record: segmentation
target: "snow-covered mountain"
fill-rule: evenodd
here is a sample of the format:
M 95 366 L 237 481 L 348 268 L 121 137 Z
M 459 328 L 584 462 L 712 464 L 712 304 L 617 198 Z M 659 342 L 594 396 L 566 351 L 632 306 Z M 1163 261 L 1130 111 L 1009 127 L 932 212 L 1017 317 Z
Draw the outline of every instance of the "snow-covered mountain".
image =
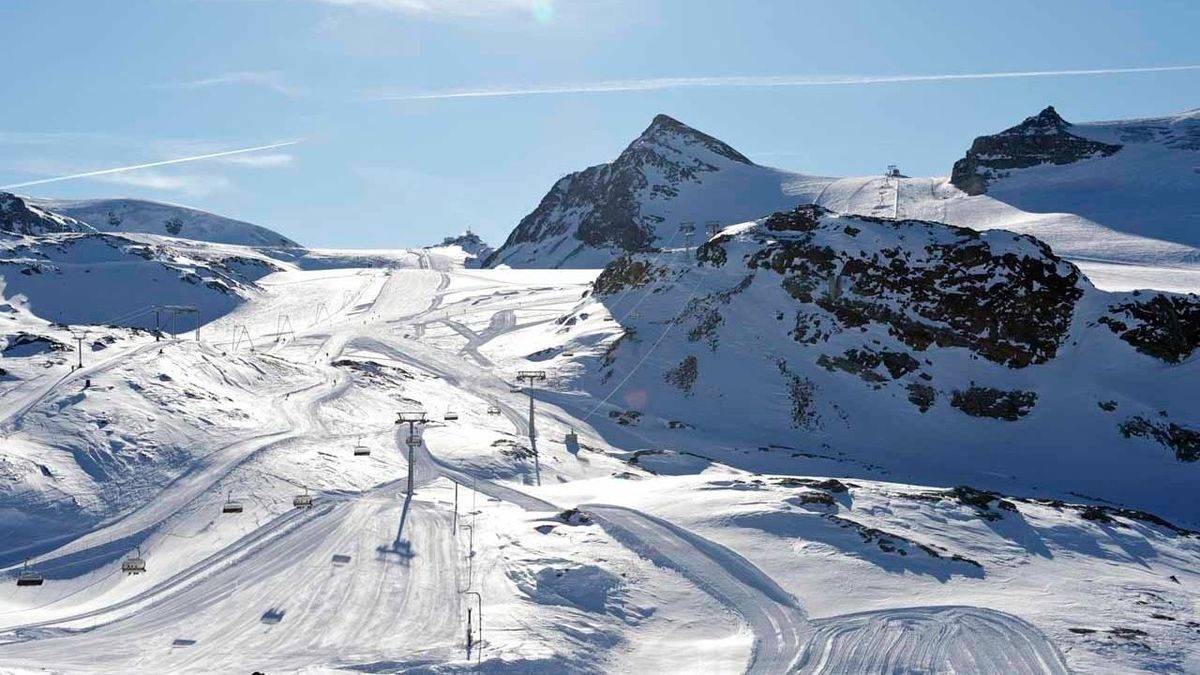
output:
M 475 233 L 468 229 L 464 234 L 453 236 L 445 237 L 441 243 L 428 249 L 437 253 L 439 257 L 451 259 L 464 267 L 473 268 L 481 267 L 484 261 L 493 253 L 494 249 Z
M 24 235 L 37 235 L 66 232 L 86 232 L 95 231 L 91 227 L 77 220 L 57 214 L 30 204 L 25 200 L 11 193 L 0 192 L 0 232 L 7 232 Z
M 680 226 L 691 222 L 698 241 L 710 221 L 726 225 L 751 219 L 798 204 L 802 199 L 788 192 L 787 185 L 796 180 L 796 175 L 757 165 L 730 146 L 665 115 L 657 115 L 648 128 L 612 161 L 560 178 L 534 211 L 524 217 L 502 246 L 485 261 L 485 266 L 599 268 L 621 253 L 685 242 Z
M 1073 213 L 1114 231 L 1191 246 L 1200 246 L 1200 213 L 1195 196 L 1200 192 L 1200 110 L 1159 118 L 1073 124 L 1064 120 L 1052 106 L 998 134 L 976 138 L 965 157 L 955 163 L 951 176 L 952 183 L 970 195 L 986 195 L 1030 213 Z
M 1200 297 L 1156 292 L 1112 293 L 1096 290 L 1076 267 L 1030 236 L 996 230 L 982 232 L 927 222 L 838 215 L 813 205 L 728 229 L 695 251 L 678 250 L 625 256 L 610 264 L 595 281 L 595 294 L 561 322 L 571 327 L 583 316 L 614 315 L 625 331 L 598 362 L 593 387 L 597 395 L 615 386 L 622 394 L 603 414 L 636 425 L 693 427 L 708 439 L 753 437 L 778 463 L 794 453 L 825 455 L 851 473 L 878 471 L 911 482 L 981 485 L 1011 492 L 1030 489 L 1087 495 L 1195 522 L 1200 505 L 1200 418 L 1193 403 L 1198 397 L 1196 349 L 1200 349 Z
M 197 308 L 204 323 L 233 309 L 256 290 L 255 282 L 266 274 L 284 269 L 278 262 L 247 247 L 191 246 L 181 241 L 142 235 L 139 239 L 98 232 L 68 232 L 36 236 L 0 233 L 0 282 L 7 297 L 23 296 L 30 312 L 46 320 L 67 324 L 112 324 L 149 328 L 156 326 L 153 305 L 189 305 Z M 189 328 L 195 317 L 188 317 Z
M 269 229 L 249 223 L 178 205 L 137 199 L 62 200 L 25 198 L 28 204 L 87 223 L 98 231 L 121 233 L 145 233 L 219 243 L 261 247 L 299 247 L 297 243 Z

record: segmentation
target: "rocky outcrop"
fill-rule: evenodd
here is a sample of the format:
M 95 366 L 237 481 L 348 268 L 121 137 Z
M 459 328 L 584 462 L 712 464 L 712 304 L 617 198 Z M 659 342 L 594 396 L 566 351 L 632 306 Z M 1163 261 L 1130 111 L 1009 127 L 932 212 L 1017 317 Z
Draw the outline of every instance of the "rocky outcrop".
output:
M 1200 296 L 1162 293 L 1153 293 L 1147 298 L 1143 292 L 1134 292 L 1129 301 L 1110 305 L 1107 314 L 1098 320 L 1124 341 L 1143 353 L 1169 363 L 1178 363 L 1193 353 L 1200 345 Z
M 985 233 L 923 221 L 896 221 L 856 216 L 858 229 L 872 228 L 871 234 L 848 236 L 845 232 L 846 218 L 817 207 L 807 206 L 767 218 L 761 227 L 775 236 L 763 239 L 763 246 L 747 258 L 748 267 L 770 269 L 780 275 L 782 288 L 801 303 L 816 305 L 828 314 L 816 317 L 809 310 L 798 315 L 796 339 L 814 344 L 834 333 L 875 323 L 887 325 L 892 335 L 919 352 L 932 345 L 969 348 L 987 360 L 1018 368 L 1052 359 L 1069 326 L 1075 301 L 1082 295 L 1079 270 L 1055 256 L 1044 244 L 1028 236 L 997 232 Z M 894 242 L 870 251 L 855 244 L 855 239 Z M 720 236 L 706 246 L 722 246 Z M 715 257 L 702 249 L 704 257 Z
M 1064 165 L 1091 158 L 1109 156 L 1120 150 L 1123 145 L 1102 143 L 1073 134 L 1069 131 L 1072 125 L 1063 119 L 1052 106 L 1015 126 L 993 135 L 977 137 L 965 156 L 955 163 L 951 175 L 951 183 L 972 196 L 987 192 L 989 181 L 1005 177 L 1010 171 L 1046 164 Z
M 951 399 L 951 405 L 956 408 L 973 417 L 985 417 L 1010 421 L 1015 421 L 1028 414 L 1032 409 L 1037 399 L 1037 393 L 1024 391 L 1007 391 L 989 387 L 972 387 L 965 390 L 954 390 Z
M 72 218 L 66 217 L 28 204 L 21 198 L 9 192 L 0 192 L 0 230 L 17 234 L 34 236 L 58 233 L 91 231 L 90 227 Z

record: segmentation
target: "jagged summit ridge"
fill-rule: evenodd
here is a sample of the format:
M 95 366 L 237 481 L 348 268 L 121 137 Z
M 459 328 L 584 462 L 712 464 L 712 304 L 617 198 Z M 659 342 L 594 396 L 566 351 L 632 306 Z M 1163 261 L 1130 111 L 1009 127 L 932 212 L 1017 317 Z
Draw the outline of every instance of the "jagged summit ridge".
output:
M 741 222 L 799 203 L 797 199 L 784 193 L 782 185 L 791 175 L 758 165 L 726 143 L 662 113 L 612 161 L 569 174 L 555 183 L 533 212 L 524 217 L 502 246 L 484 262 L 488 267 L 503 264 L 518 267 L 601 267 L 622 253 L 665 246 L 676 240 L 682 223 Z

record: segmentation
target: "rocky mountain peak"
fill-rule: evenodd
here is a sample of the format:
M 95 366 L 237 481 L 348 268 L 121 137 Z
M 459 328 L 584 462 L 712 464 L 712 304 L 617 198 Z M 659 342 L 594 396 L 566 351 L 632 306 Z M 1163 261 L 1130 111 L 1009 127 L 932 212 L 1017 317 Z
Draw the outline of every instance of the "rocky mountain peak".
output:
M 1045 164 L 1065 165 L 1091 158 L 1110 156 L 1124 146 L 1095 141 L 1070 133 L 1071 124 L 1061 117 L 1053 106 L 1048 106 L 1035 116 L 1029 117 L 1019 124 L 996 134 L 976 138 L 965 156 L 954 164 L 950 182 L 971 196 L 986 193 L 989 181 L 1005 178 L 1013 171 Z
M 1036 115 L 1025 119 L 1022 123 L 1002 133 L 1011 133 L 1019 130 L 1028 133 L 1056 133 L 1065 131 L 1071 124 L 1061 117 L 1053 106 L 1048 106 Z
M 694 154 L 696 150 L 703 150 L 732 161 L 748 165 L 754 165 L 752 161 L 724 142 L 695 129 L 665 114 L 657 114 L 649 126 L 622 153 L 616 163 L 640 158 L 649 152 L 660 154 L 664 152 Z
M 783 189 L 781 171 L 759 166 L 729 145 L 662 113 L 612 161 L 569 174 L 558 180 L 533 211 L 520 221 L 503 245 L 484 261 L 485 266 L 506 265 L 518 267 L 601 267 L 624 252 L 646 250 L 676 241 L 683 223 L 740 223 L 795 204 L 797 200 Z

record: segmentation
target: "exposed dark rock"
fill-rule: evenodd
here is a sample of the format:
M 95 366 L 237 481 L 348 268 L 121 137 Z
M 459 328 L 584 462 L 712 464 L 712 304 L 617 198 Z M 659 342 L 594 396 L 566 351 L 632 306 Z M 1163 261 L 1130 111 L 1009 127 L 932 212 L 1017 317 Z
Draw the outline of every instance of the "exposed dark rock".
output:
M 955 162 L 951 175 L 951 183 L 972 196 L 986 193 L 990 181 L 1005 177 L 1011 170 L 1027 168 L 1044 164 L 1064 165 L 1091 158 L 1109 156 L 1120 150 L 1122 146 L 1103 143 L 1076 136 L 1068 131 L 1072 125 L 1061 118 L 1053 107 L 1048 107 L 1037 115 L 1026 119 L 1021 123 L 994 135 L 977 137 L 965 157 Z
M 1010 251 L 994 252 L 988 240 L 972 230 L 922 221 L 895 221 L 856 216 L 858 220 L 926 239 L 924 247 L 900 244 L 871 255 L 848 249 L 836 250 L 817 241 L 817 233 L 840 231 L 844 224 L 839 218 L 817 206 L 801 207 L 799 221 L 809 223 L 811 213 L 820 213 L 817 226 L 807 231 L 782 231 L 746 259 L 747 267 L 772 270 L 782 276 L 782 288 L 801 303 L 813 303 L 835 317 L 840 328 L 856 328 L 875 322 L 887 325 L 891 333 L 915 350 L 923 350 L 934 344 L 945 347 L 965 347 L 994 362 L 1017 368 L 1046 361 L 1054 357 L 1069 328 L 1075 302 L 1082 294 L 1079 271 L 1053 254 L 1045 244 L 1025 235 L 1012 235 L 1015 242 L 1030 244 L 1034 255 L 1020 255 Z M 828 334 L 819 323 L 799 316 L 793 337 L 809 344 Z M 831 293 L 830 279 L 838 280 L 839 293 Z
M 666 273 L 665 269 L 656 269 L 647 261 L 626 255 L 618 258 L 604 269 L 592 285 L 595 294 L 602 296 L 643 287 Z
M 690 396 L 692 392 L 693 387 L 698 375 L 698 358 L 690 354 L 682 360 L 677 366 L 666 372 L 664 378 L 670 384 Z
M 1170 363 L 1179 363 L 1200 346 L 1200 296 L 1192 294 L 1184 295 L 1164 293 L 1155 293 L 1148 299 L 1138 299 L 1110 306 L 1107 314 L 1098 320 L 1140 352 Z
M 907 387 L 908 396 L 907 397 L 910 402 L 917 406 L 921 413 L 927 412 L 932 406 L 936 400 L 937 390 L 932 386 L 919 383 L 909 383 Z
M 839 356 L 831 356 L 823 354 L 818 358 L 817 363 L 829 371 L 839 370 L 855 375 L 868 382 L 877 383 L 885 381 L 886 377 L 877 370 L 882 365 L 893 380 L 918 369 L 920 365 L 910 354 L 883 349 L 880 353 L 866 348 L 848 350 Z
M 966 390 L 956 390 L 952 393 L 951 405 L 974 417 L 984 417 L 1014 421 L 1026 415 L 1032 410 L 1037 398 L 1037 393 L 1017 390 L 1009 391 L 986 387 L 972 387 Z
M 1200 431 L 1187 428 L 1172 422 L 1163 422 L 1153 421 L 1141 416 L 1134 416 L 1121 423 L 1117 428 L 1125 438 L 1136 437 L 1149 438 L 1173 450 L 1177 459 L 1183 462 L 1191 462 L 1200 461 Z

